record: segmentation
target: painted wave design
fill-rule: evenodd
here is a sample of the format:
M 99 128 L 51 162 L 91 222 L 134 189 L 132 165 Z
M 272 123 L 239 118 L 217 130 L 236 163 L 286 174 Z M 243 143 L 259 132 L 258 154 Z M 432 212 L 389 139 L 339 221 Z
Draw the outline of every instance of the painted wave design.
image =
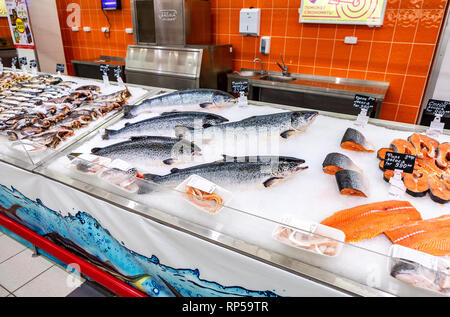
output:
M 85 212 L 78 212 L 74 215 L 63 216 L 58 212 L 50 209 L 39 199 L 33 201 L 14 188 L 10 189 L 0 184 L 0 211 L 37 233 L 68 249 L 74 253 L 151 296 L 216 297 L 277 297 L 278 295 L 271 291 L 252 291 L 239 286 L 226 287 L 214 282 L 204 280 L 200 278 L 200 272 L 196 269 L 175 269 L 161 264 L 156 256 L 149 258 L 136 253 L 124 246 L 118 241 L 89 214 Z

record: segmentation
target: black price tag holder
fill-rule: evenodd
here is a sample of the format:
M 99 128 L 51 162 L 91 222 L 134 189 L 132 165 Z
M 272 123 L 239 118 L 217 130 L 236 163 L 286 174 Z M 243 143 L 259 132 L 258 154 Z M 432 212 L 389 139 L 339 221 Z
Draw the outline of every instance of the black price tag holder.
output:
M 37 64 L 36 60 L 31 60 L 30 63 L 30 67 L 32 71 L 32 75 L 35 76 L 37 75 Z
M 238 104 L 240 107 L 244 107 L 248 106 L 248 96 L 247 98 L 248 90 L 248 81 L 234 81 L 230 84 L 232 85 L 232 90 L 233 94 L 239 94 L 238 100 Z
M 430 99 L 425 110 L 426 114 L 434 116 L 434 120 L 430 124 L 430 128 L 426 132 L 427 135 L 433 138 L 438 138 L 443 132 L 446 123 L 440 121 L 446 114 L 446 113 L 450 113 L 450 102 L 441 100 Z
M 17 67 L 16 69 L 17 61 L 17 57 L 13 57 L 12 59 L 11 66 L 13 73 L 16 74 L 17 72 Z
M 19 59 L 19 63 L 20 67 L 24 74 L 28 74 L 27 73 L 26 65 L 28 64 L 27 59 L 26 57 L 22 57 L 20 58 Z
M 102 73 L 103 82 L 105 86 L 109 86 L 110 84 L 108 75 L 109 69 L 109 65 L 103 64 L 100 65 L 100 70 Z
M 65 69 L 65 65 L 63 64 L 56 64 L 56 71 L 58 75 L 59 76 L 63 75 L 61 74 L 64 73 Z
M 359 108 L 361 111 L 356 120 L 355 123 L 356 126 L 365 127 L 367 124 L 369 120 L 369 114 L 374 108 L 376 104 L 376 98 L 368 96 L 360 95 L 356 94 L 353 103 L 354 108 Z
M 402 179 L 402 173 L 412 174 L 414 172 L 414 168 L 416 160 L 416 156 L 411 155 L 392 152 L 386 152 L 384 163 L 384 170 L 394 170 L 394 175 L 389 182 L 391 185 L 389 192 L 389 195 L 397 198 L 401 196 L 406 192 L 406 188 Z

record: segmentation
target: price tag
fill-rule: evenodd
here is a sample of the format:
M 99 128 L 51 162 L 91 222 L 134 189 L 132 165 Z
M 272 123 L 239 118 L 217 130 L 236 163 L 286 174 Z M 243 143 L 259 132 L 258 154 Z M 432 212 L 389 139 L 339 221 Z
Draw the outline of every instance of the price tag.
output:
M 376 104 L 376 98 L 368 96 L 360 95 L 355 95 L 353 105 L 355 108 L 359 108 L 361 111 L 356 120 L 355 125 L 363 127 L 366 126 L 369 120 L 369 114 L 375 106 Z
M 37 74 L 37 64 L 36 60 L 31 60 L 30 63 L 30 68 L 31 66 L 33 76 L 36 76 Z
M 65 70 L 65 65 L 63 64 L 56 64 L 56 71 L 59 76 L 61 76 L 62 72 L 63 74 Z
M 442 117 L 450 118 L 450 102 L 441 100 L 430 99 L 424 112 L 425 115 L 434 116 L 434 120 L 430 124 L 430 128 L 426 132 L 427 135 L 431 137 L 436 138 L 442 134 L 445 127 L 445 123 L 440 121 Z
M 195 175 L 193 175 L 190 179 L 186 185 L 200 190 L 210 194 L 214 192 L 216 190 L 217 186 L 217 185 L 199 176 Z
M 388 170 L 392 170 L 396 171 L 397 170 L 405 173 L 409 173 L 409 174 L 413 173 L 416 159 L 416 156 L 405 154 L 390 152 L 386 152 L 386 154 L 384 164 L 384 168 Z
M 103 81 L 105 86 L 109 86 L 110 85 L 109 80 L 108 74 L 109 70 L 109 65 L 101 64 L 100 67 L 100 71 L 101 71 L 103 75 L 102 74 Z
M 23 57 L 19 58 L 19 63 L 22 67 L 23 66 L 27 65 L 27 59 L 26 57 Z
M 128 171 L 133 169 L 133 167 L 131 165 L 124 161 L 119 159 L 117 159 L 113 161 L 108 166 L 108 168 L 113 169 L 118 169 L 124 171 Z
M 114 73 L 116 78 L 119 85 L 119 86 L 123 87 L 124 85 L 124 84 L 123 80 L 121 76 L 122 72 L 122 70 L 120 66 L 118 66 L 114 69 Z
M 437 116 L 442 117 L 446 115 L 448 113 L 450 117 L 450 102 L 448 101 L 444 101 L 440 100 L 430 99 L 425 110 L 425 113 L 429 115 Z
M 241 92 L 248 93 L 248 81 L 234 81 L 231 83 L 232 87 L 232 92 L 235 94 L 240 94 Z
M 14 57 L 13 56 L 12 61 L 11 63 L 13 72 L 16 73 L 17 69 L 16 70 L 17 61 L 17 57 Z
M 395 244 L 390 247 L 389 252 L 392 258 L 402 259 L 414 262 L 419 264 L 434 271 L 438 271 L 438 258 L 428 254 L 409 248 L 399 245 Z

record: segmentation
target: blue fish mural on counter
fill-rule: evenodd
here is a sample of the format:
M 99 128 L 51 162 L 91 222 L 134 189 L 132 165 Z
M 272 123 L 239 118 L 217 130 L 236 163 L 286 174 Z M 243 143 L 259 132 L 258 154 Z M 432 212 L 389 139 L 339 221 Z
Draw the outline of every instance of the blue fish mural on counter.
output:
M 253 291 L 237 286 L 226 287 L 214 282 L 201 280 L 199 269 L 177 269 L 161 264 L 156 256 L 149 258 L 136 253 L 128 249 L 118 241 L 89 214 L 85 212 L 78 212 L 74 215 L 64 216 L 57 212 L 48 208 L 40 199 L 32 200 L 28 198 L 15 188 L 10 188 L 0 184 L 0 212 L 19 222 L 40 235 L 45 237 L 91 263 L 151 296 L 210 297 L 277 297 L 278 295 L 271 291 Z

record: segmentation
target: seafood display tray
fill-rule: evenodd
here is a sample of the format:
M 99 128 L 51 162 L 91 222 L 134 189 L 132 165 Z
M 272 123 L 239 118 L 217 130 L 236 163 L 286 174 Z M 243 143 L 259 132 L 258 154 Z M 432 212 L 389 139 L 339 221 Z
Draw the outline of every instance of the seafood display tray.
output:
M 180 192 L 162 186 L 152 185 L 154 189 L 151 193 L 142 195 L 126 192 L 101 181 L 96 177 L 80 175 L 67 167 L 67 150 L 57 158 L 39 168 L 38 172 L 81 189 L 87 188 L 101 198 L 107 194 L 108 200 L 126 207 L 131 206 L 137 212 L 150 218 L 163 219 L 174 225 L 229 246 L 278 266 L 303 274 L 300 263 L 304 263 L 320 271 L 314 277 L 341 288 L 351 287 L 340 279 L 353 282 L 361 288 L 356 293 L 362 294 L 369 289 L 383 293 L 404 296 L 425 296 L 431 293 L 401 282 L 391 277 L 388 271 L 390 240 L 384 235 L 357 243 L 345 243 L 338 257 L 328 258 L 287 246 L 272 238 L 272 233 L 276 227 L 283 224 L 284 217 L 293 217 L 301 221 L 320 222 L 337 211 L 369 203 L 392 200 L 389 194 L 389 184 L 379 177 L 377 153 L 354 152 L 340 148 L 342 136 L 349 127 L 354 128 L 355 117 L 322 112 L 307 130 L 286 140 L 280 138 L 277 149 L 279 155 L 305 159 L 308 169 L 290 177 L 275 186 L 268 188 L 260 187 L 239 189 L 225 188 L 232 191 L 233 199 L 216 215 L 208 215 L 187 203 Z M 322 163 L 327 155 L 333 151 L 347 155 L 362 171 L 369 183 L 370 193 L 368 198 L 341 195 L 334 178 L 322 172 Z M 405 138 L 417 131 L 423 132 L 425 128 L 380 120 L 372 120 L 365 128 L 357 128 L 378 150 L 396 138 Z M 300 109 L 290 107 L 254 102 L 247 107 L 236 106 L 211 110 L 188 107 L 182 109 L 186 111 L 208 111 L 225 117 L 232 121 L 242 120 L 247 117 Z M 134 122 L 155 116 L 161 112 L 181 109 L 174 107 L 157 110 L 130 120 L 121 119 L 112 121 L 70 148 L 71 152 L 90 153 L 92 148 L 106 146 L 118 140 L 102 140 L 103 128 L 120 129 L 127 122 Z M 243 151 L 240 146 L 215 148 L 213 144 L 198 144 L 202 149 L 203 155 L 194 162 L 175 166 L 183 168 L 216 160 L 224 154 L 233 156 L 256 155 L 250 151 Z M 400 200 L 409 201 L 420 213 L 424 220 L 450 213 L 450 206 L 438 204 L 426 198 L 417 198 L 405 194 Z M 150 164 L 142 168 L 139 172 L 160 175 L 166 175 L 174 167 Z M 448 131 L 439 137 L 440 142 L 450 142 L 450 137 Z M 260 154 L 271 154 L 270 149 Z
M 2 146 L 2 150 L 0 154 L 0 159 L 8 163 L 25 168 L 30 169 L 48 159 L 58 152 L 63 150 L 81 140 L 90 133 L 101 127 L 110 121 L 122 115 L 122 111 L 112 111 L 104 116 L 99 118 L 88 125 L 79 129 L 74 130 L 74 135 L 59 144 L 55 149 L 45 148 L 34 151 L 29 150 L 35 145 L 33 142 L 15 141 L 11 141 L 4 137 L 0 138 L 0 143 Z M 100 87 L 100 95 L 108 95 L 123 90 L 124 88 L 112 82 L 109 86 L 105 86 L 102 81 L 94 80 L 62 75 L 61 77 L 63 81 L 68 81 L 75 82 L 77 86 L 96 85 Z M 127 85 L 128 90 L 130 91 L 131 95 L 127 102 L 128 104 L 133 105 L 137 103 L 144 98 L 150 96 L 160 90 L 153 87 L 144 87 L 136 85 Z

